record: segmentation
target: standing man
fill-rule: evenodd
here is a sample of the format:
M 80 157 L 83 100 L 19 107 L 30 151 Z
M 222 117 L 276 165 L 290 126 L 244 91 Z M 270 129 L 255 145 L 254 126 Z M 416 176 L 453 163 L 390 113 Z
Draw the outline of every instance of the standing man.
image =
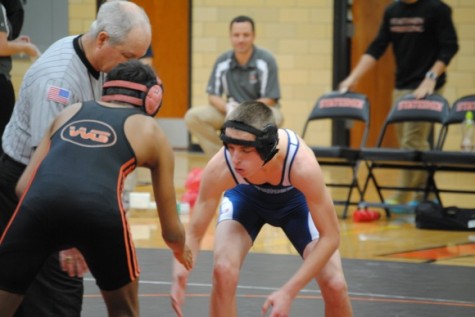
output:
M 163 91 L 159 80 L 151 67 L 134 60 L 120 64 L 108 74 L 101 102 L 89 101 L 69 106 L 56 117 L 36 151 L 17 185 L 17 191 L 22 199 L 4 234 L 0 239 L 0 317 L 12 316 L 24 293 L 45 259 L 51 254 L 67 246 L 79 248 L 86 260 L 106 303 L 109 316 L 139 316 L 138 282 L 140 272 L 120 193 L 126 174 L 138 166 L 147 167 L 150 171 L 163 238 L 177 260 L 189 269 L 192 262 L 191 252 L 185 245 L 184 229 L 176 211 L 176 201 L 173 175 L 174 167 L 173 151 L 161 129 L 153 118 L 160 108 Z M 23 261 L 29 264 L 20 266 L 14 264 Z
M 15 93 L 13 85 L 11 81 L 12 55 L 21 54 L 25 54 L 32 58 L 38 57 L 40 53 L 39 49 L 31 42 L 29 37 L 24 35 L 19 36 L 23 24 L 24 12 L 23 6 L 20 0 L 0 0 L 0 156 L 2 152 L 1 147 L 1 137 L 8 122 L 12 114 L 15 101 Z
M 236 291 L 239 279 L 239 272 L 243 262 L 262 226 L 268 224 L 281 228 L 303 259 L 303 263 L 280 289 L 269 295 L 262 308 L 262 315 L 271 308 L 271 316 L 289 316 L 292 302 L 299 292 L 314 278 L 319 284 L 325 304 L 325 317 L 348 317 L 353 315 L 338 249 L 340 238 L 338 220 L 331 196 L 325 185 L 321 169 L 312 151 L 296 133 L 287 129 L 277 129 L 272 110 L 260 101 L 247 101 L 238 106 L 227 118 L 220 135 L 224 146 L 209 162 L 204 170 L 197 200 L 187 230 L 187 244 L 190 248 L 196 261 L 201 241 L 219 206 L 218 222 L 215 234 L 213 280 L 209 317 L 237 317 Z M 189 272 L 175 260 L 171 295 L 172 304 L 178 316 L 182 316 L 181 306 L 184 302 L 186 285 Z
M 146 13 L 134 3 L 123 1 L 106 2 L 100 7 L 97 17 L 86 34 L 77 36 L 68 36 L 53 43 L 25 74 L 11 120 L 7 126 L 3 136 L 3 154 L 0 159 L 0 233 L 4 230 L 16 207 L 18 202 L 15 192 L 15 185 L 30 160 L 32 155 L 53 119 L 61 110 L 71 104 L 88 100 L 97 100 L 101 95 L 104 74 L 120 63 L 130 59 L 137 59 L 144 55 L 151 42 L 151 27 Z M 34 282 L 30 287 L 16 316 L 35 317 L 67 316 L 72 317 L 80 316 L 83 290 L 82 279 L 69 276 L 60 269 L 58 253 L 48 259 Z M 62 266 L 66 260 L 79 261 L 68 266 L 73 268 L 84 267 L 84 261 L 76 250 L 61 251 Z M 69 270 L 69 275 L 80 273 Z
M 340 83 L 340 90 L 345 91 L 352 88 L 359 79 L 376 64 L 377 60 L 382 56 L 389 44 L 392 44 L 396 63 L 395 89 L 393 93 L 393 102 L 406 94 L 412 94 L 419 99 L 436 92 L 441 95 L 446 79 L 446 68 L 451 60 L 458 50 L 457 36 L 451 15 L 451 8 L 440 0 L 401 0 L 394 2 L 387 7 L 378 34 L 349 76 Z M 400 147 L 404 149 L 426 150 L 430 149 L 429 137 L 432 127 L 430 123 L 410 122 L 397 125 L 397 135 Z M 415 187 L 424 188 L 426 181 L 426 173 L 421 171 L 403 171 L 400 183 L 400 187 Z M 409 199 L 407 191 L 399 191 L 390 199 L 385 201 L 389 204 L 405 204 Z M 423 199 L 423 191 L 417 193 L 409 205 L 414 207 Z M 405 208 L 392 208 L 392 212 L 405 212 Z
M 205 154 L 210 158 L 221 148 L 221 142 L 217 133 L 224 122 L 225 116 L 235 108 L 239 103 L 249 100 L 259 100 L 271 108 L 279 126 L 284 120 L 279 106 L 280 92 L 277 63 L 271 53 L 254 45 L 255 35 L 255 25 L 253 19 L 247 16 L 237 16 L 230 22 L 230 41 L 233 48 L 219 56 L 213 68 L 207 87 L 209 106 L 202 106 L 192 107 L 185 115 L 185 122 L 191 134 L 196 137 Z

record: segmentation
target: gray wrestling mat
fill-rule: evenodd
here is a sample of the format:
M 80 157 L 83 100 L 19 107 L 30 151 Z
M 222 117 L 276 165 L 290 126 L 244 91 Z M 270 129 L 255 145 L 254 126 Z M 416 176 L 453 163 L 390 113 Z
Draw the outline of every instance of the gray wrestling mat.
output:
M 421 264 L 381 261 L 351 260 L 344 259 L 343 263 L 355 316 L 370 317 L 446 317 L 450 316 L 465 317 L 475 317 L 475 268 L 436 265 L 427 263 Z M 267 295 L 284 283 L 301 263 L 299 256 L 249 253 L 242 270 L 238 292 L 238 312 L 240 317 L 260 316 L 261 307 Z M 140 295 L 141 317 L 171 317 L 176 316 L 170 305 L 168 296 L 171 284 L 171 252 L 167 250 L 147 249 L 137 249 L 138 257 L 141 264 Z M 210 251 L 202 251 L 195 268 L 190 277 L 184 312 L 186 317 L 207 317 L 211 279 L 212 255 Z M 318 287 L 312 282 L 302 291 L 292 306 L 291 316 L 301 317 L 314 316 L 324 316 L 324 306 Z M 106 309 L 99 291 L 92 276 L 86 276 L 85 281 L 85 293 L 82 317 L 107 316 Z

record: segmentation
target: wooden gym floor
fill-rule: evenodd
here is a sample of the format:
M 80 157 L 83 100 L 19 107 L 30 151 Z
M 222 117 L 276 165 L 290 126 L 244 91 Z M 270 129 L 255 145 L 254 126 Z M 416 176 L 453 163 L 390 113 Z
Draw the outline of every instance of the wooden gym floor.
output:
M 388 316 L 475 316 L 475 269 L 475 232 L 427 230 L 416 229 L 413 214 L 394 215 L 388 220 L 380 209 L 382 217 L 378 220 L 366 223 L 354 222 L 351 216 L 356 207 L 350 207 L 347 220 L 340 219 L 341 237 L 340 249 L 355 316 L 373 317 Z M 260 308 L 266 296 L 283 283 L 300 263 L 300 259 L 283 234 L 277 229 L 267 226 L 260 233 L 243 267 L 237 295 L 239 316 L 260 316 Z M 168 296 L 171 279 L 171 255 L 162 241 L 156 211 L 151 209 L 130 209 L 129 214 L 130 224 L 142 269 L 140 284 L 141 316 L 176 316 L 170 308 Z M 211 278 L 212 250 L 214 238 L 214 226 L 212 223 L 202 244 L 203 251 L 191 276 L 185 308 L 185 317 L 207 317 Z M 311 282 L 300 294 L 293 304 L 291 316 L 323 316 L 323 303 L 318 287 Z M 206 160 L 203 155 L 176 151 L 175 183 L 179 200 L 183 194 L 186 177 L 191 169 L 205 166 Z M 93 278 L 89 275 L 85 280 L 85 291 L 83 317 L 105 316 L 105 308 Z M 475 187 L 475 179 L 452 174 L 439 176 L 438 181 L 452 186 Z M 443 204 L 475 208 L 475 197 L 468 195 L 451 195 L 442 196 Z M 151 192 L 147 170 L 138 169 L 137 192 Z M 348 177 L 348 173 L 337 170 L 324 168 L 326 180 Z M 396 180 L 398 171 L 382 174 L 381 179 Z M 185 227 L 189 219 L 189 214 L 180 214 Z M 332 195 L 337 199 L 344 192 L 332 191 Z M 369 200 L 374 199 L 374 193 L 369 193 Z M 365 175 L 365 171 L 361 169 L 361 180 Z M 341 215 L 341 207 L 337 207 L 337 212 Z

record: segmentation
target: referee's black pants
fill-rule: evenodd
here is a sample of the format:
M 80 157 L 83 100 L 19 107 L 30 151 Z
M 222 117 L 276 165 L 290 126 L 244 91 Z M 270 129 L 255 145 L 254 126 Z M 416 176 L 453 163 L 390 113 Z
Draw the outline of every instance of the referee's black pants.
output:
M 38 274 L 35 280 L 30 286 L 18 311 L 16 312 L 15 317 L 79 317 L 81 313 L 83 293 L 83 286 L 82 279 L 78 278 L 72 278 L 62 271 L 60 267 L 58 254 L 53 254 L 45 263 L 42 269 Z M 0 156 L 0 235 L 2 234 L 18 203 L 18 199 L 15 193 L 15 186 L 25 168 L 23 164 L 16 162 L 5 154 Z

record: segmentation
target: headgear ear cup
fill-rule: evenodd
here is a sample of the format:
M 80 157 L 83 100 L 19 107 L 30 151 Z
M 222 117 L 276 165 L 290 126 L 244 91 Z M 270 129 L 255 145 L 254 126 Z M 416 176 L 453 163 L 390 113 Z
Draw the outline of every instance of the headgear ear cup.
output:
M 158 112 L 162 103 L 163 93 L 163 87 L 159 78 L 157 76 L 156 80 L 146 85 L 122 80 L 114 80 L 103 83 L 103 92 L 104 96 L 100 97 L 102 101 L 107 101 L 111 102 L 116 101 L 121 101 L 129 103 L 133 105 L 141 107 L 146 114 L 154 117 Z M 139 98 L 122 94 L 106 94 L 106 88 L 122 88 L 134 90 L 139 92 L 138 96 Z
M 151 116 L 155 116 L 158 112 L 160 109 L 162 103 L 163 93 L 163 89 L 160 81 L 157 77 L 157 84 L 155 84 L 149 88 L 147 93 L 143 101 L 144 109 L 144 110 L 147 114 Z
M 264 162 L 263 166 L 274 157 L 278 151 L 277 146 L 279 141 L 278 132 L 278 128 L 273 124 L 268 124 L 261 130 L 241 122 L 233 120 L 229 120 L 224 123 L 221 130 L 220 138 L 223 142 L 223 145 L 227 148 L 228 144 L 236 144 L 246 146 L 251 146 L 256 148 L 256 150 Z M 233 138 L 226 135 L 226 128 L 232 128 L 250 133 L 256 136 L 256 140 L 251 141 Z
M 274 125 L 270 124 L 265 126 L 262 131 L 262 135 L 255 140 L 260 143 L 260 149 L 258 149 L 263 160 L 264 160 L 264 164 L 273 158 L 278 151 L 277 147 L 279 138 L 278 137 L 278 128 Z

